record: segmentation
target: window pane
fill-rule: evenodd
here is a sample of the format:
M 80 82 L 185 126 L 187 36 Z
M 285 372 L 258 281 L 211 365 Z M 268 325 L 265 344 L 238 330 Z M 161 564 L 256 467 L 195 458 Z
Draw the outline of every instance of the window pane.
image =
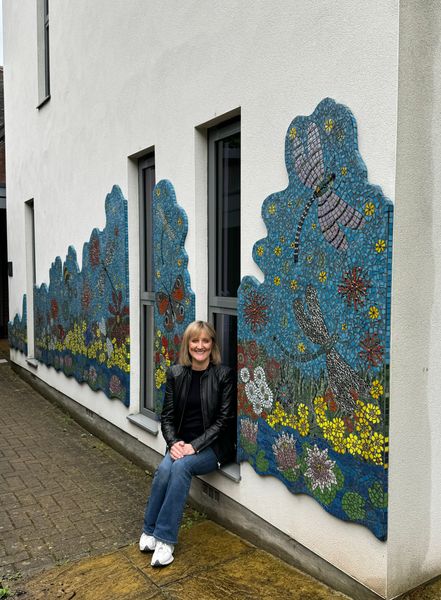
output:
M 237 366 L 237 316 L 223 313 L 213 313 L 213 324 L 216 331 L 219 344 L 221 349 L 222 363 L 227 365 L 236 370 Z
M 236 133 L 221 140 L 216 143 L 217 184 L 216 203 L 216 286 L 215 295 L 223 297 L 236 297 L 240 279 L 240 133 Z
M 153 411 L 153 359 L 152 353 L 153 345 L 152 335 L 153 327 L 153 305 L 142 305 L 142 336 L 141 340 L 142 344 L 141 365 L 142 373 L 142 409 Z
M 155 185 L 155 169 L 154 164 L 143 169 L 142 170 L 142 181 L 144 212 L 144 291 L 152 291 L 153 287 L 152 279 L 153 263 L 152 232 L 152 199 L 153 189 Z

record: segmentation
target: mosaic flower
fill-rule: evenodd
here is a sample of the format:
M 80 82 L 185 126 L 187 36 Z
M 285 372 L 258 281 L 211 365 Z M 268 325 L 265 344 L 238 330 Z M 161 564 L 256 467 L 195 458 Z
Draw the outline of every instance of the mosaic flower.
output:
M 96 267 L 100 262 L 100 242 L 98 237 L 94 235 L 90 242 L 89 247 L 89 261 L 92 267 Z
M 360 358 L 364 359 L 371 367 L 375 367 L 381 364 L 383 360 L 384 347 L 380 343 L 380 339 L 377 333 L 367 333 L 364 339 L 360 341 L 361 349 L 359 353 Z
M 345 332 L 346 330 L 347 332 L 348 327 L 346 323 L 342 323 L 341 328 L 341 330 Z
M 357 311 L 359 305 L 364 304 L 368 288 L 371 287 L 371 282 L 364 275 L 361 267 L 353 267 L 351 271 L 347 271 L 343 276 L 341 284 L 338 287 L 338 292 L 344 297 L 347 304 L 349 306 L 353 304 L 355 310 Z
M 268 211 L 270 215 L 274 215 L 276 212 L 276 206 L 273 202 L 268 208 Z
M 108 309 L 112 316 L 107 319 L 108 331 L 112 340 L 115 339 L 118 344 L 122 344 L 125 339 L 129 334 L 129 307 L 123 304 L 123 299 L 121 289 L 118 293 L 112 292 L 112 298 L 113 304 L 109 304 Z
M 292 127 L 289 132 L 289 136 L 291 140 L 295 139 L 297 135 L 297 131 L 295 127 Z
M 368 421 L 372 423 L 379 423 L 380 421 L 381 412 L 380 407 L 376 405 L 371 403 L 368 403 L 362 407 L 362 412 Z
M 359 440 L 358 436 L 352 433 L 346 438 L 346 447 L 349 453 L 353 455 L 355 455 L 359 453 Z
M 305 344 L 301 342 L 297 345 L 297 348 L 300 353 L 304 353 L 306 348 L 305 349 Z
M 257 254 L 259 257 L 263 256 L 264 252 L 264 247 L 261 245 L 260 244 L 257 248 Z
M 248 368 L 242 368 L 240 371 L 240 376 L 241 380 L 245 383 L 248 383 L 250 380 L 250 373 Z
M 325 130 L 328 134 L 329 133 L 333 130 L 334 126 L 334 122 L 333 119 L 330 118 L 325 121 L 325 126 L 324 124 Z
M 274 254 L 279 257 L 280 255 L 281 257 L 282 252 L 282 248 L 280 246 L 276 246 L 274 249 Z
M 249 418 L 241 419 L 240 426 L 240 434 L 248 443 L 253 444 L 257 444 L 258 423 L 253 421 Z
M 295 469 L 299 468 L 297 461 L 296 442 L 292 434 L 283 433 L 277 437 L 275 442 L 272 444 L 272 448 L 279 471 L 285 471 L 291 469 Z
M 371 216 L 374 214 L 375 210 L 375 205 L 371 202 L 369 202 L 365 204 L 364 208 L 364 212 L 366 216 Z
M 376 242 L 375 249 L 377 253 L 381 253 L 385 251 L 386 247 L 386 243 L 385 240 L 381 239 Z
M 370 392 L 371 396 L 375 399 L 378 399 L 383 393 L 383 387 L 378 380 L 373 380 Z
M 311 483 L 312 490 L 314 490 L 318 487 L 321 492 L 331 489 L 332 485 L 337 485 L 337 480 L 333 469 L 336 462 L 328 458 L 328 449 L 320 450 L 316 444 L 313 448 L 306 448 L 307 455 L 305 460 L 308 468 L 305 472 L 305 477 L 309 479 Z
M 318 278 L 321 283 L 325 283 L 327 279 L 327 272 L 325 271 L 321 271 L 318 276 Z
M 294 279 L 290 281 L 290 287 L 293 291 L 297 290 L 298 286 L 298 281 Z
M 378 308 L 375 306 L 371 306 L 369 309 L 369 317 L 371 320 L 375 320 L 378 319 L 380 313 Z
M 274 279 L 274 284 L 277 286 L 279 286 L 281 282 L 281 280 L 279 276 L 275 276 Z
M 348 172 L 348 170 L 346 166 L 342 166 L 344 167 L 341 167 L 341 174 L 344 176 L 346 176 Z
M 268 306 L 265 300 L 265 297 L 252 290 L 247 296 L 244 308 L 244 317 L 245 321 L 251 328 L 254 333 L 266 325 L 268 321 Z
M 245 391 L 248 401 L 252 404 L 255 414 L 259 415 L 266 409 L 271 409 L 273 402 L 273 394 L 266 381 L 266 377 L 262 367 L 257 367 L 254 371 L 254 380 L 250 379 L 245 385 Z

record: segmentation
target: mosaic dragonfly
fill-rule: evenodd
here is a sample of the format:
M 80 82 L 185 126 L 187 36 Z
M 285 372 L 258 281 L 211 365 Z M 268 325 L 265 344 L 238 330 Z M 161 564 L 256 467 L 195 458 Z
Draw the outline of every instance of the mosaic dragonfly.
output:
M 319 130 L 313 121 L 309 126 L 308 131 L 307 153 L 306 154 L 302 142 L 297 136 L 294 141 L 294 158 L 295 172 L 302 183 L 313 191 L 311 198 L 307 201 L 298 223 L 294 244 L 294 262 L 298 263 L 301 232 L 305 220 L 314 202 L 317 201 L 318 207 L 318 219 L 321 231 L 327 242 L 339 251 L 347 250 L 348 246 L 347 240 L 341 226 L 348 227 L 355 230 L 364 226 L 365 220 L 362 214 L 342 199 L 333 189 L 336 176 L 331 170 L 325 168 Z

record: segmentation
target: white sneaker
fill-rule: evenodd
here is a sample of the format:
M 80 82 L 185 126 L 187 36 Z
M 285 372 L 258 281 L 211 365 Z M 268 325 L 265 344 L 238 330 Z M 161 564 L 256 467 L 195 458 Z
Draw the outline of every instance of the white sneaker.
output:
M 173 556 L 174 546 L 160 541 L 157 541 L 155 550 L 151 562 L 151 566 L 156 567 L 165 566 L 173 562 L 174 558 Z
M 155 550 L 156 544 L 156 539 L 152 536 L 145 533 L 142 533 L 142 534 L 139 541 L 139 547 L 141 552 L 152 552 Z

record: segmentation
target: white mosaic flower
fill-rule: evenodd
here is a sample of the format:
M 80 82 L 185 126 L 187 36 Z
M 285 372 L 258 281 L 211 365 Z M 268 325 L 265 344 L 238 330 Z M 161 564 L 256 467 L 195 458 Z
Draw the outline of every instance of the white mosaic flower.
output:
M 307 453 L 306 462 L 308 468 L 305 472 L 305 476 L 310 480 L 312 489 L 314 491 L 318 486 L 321 492 L 328 490 L 334 485 L 337 485 L 337 480 L 333 468 L 336 462 L 328 458 L 328 449 L 320 450 L 316 444 L 313 449 L 309 448 L 306 449 Z
M 256 392 L 257 392 L 255 384 L 253 381 L 249 381 L 245 386 L 245 392 L 248 399 L 252 404 L 253 402 L 256 397 Z
M 262 383 L 266 383 L 266 376 L 263 368 L 259 366 L 254 369 L 254 381 L 258 384 Z
M 259 392 L 262 399 L 262 402 L 265 408 L 271 408 L 273 403 L 273 394 L 271 390 L 267 384 L 265 384 L 265 387 L 261 386 Z
M 99 329 L 102 335 L 105 336 L 106 334 L 106 325 L 104 317 L 102 317 L 99 323 Z
M 113 351 L 114 350 L 113 345 L 110 339 L 108 338 L 106 338 L 106 348 L 108 357 L 110 357 L 112 355 Z
M 245 383 L 249 382 L 250 378 L 250 373 L 248 368 L 245 367 L 240 370 L 240 376 L 241 380 Z

